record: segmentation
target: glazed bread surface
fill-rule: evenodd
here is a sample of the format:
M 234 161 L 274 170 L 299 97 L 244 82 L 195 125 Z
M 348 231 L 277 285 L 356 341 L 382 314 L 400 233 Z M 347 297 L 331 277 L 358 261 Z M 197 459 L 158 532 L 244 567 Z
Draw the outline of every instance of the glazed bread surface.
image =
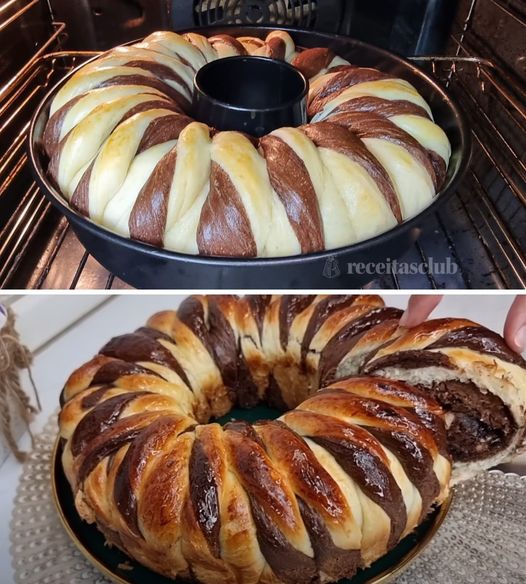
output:
M 451 319 L 431 321 L 410 331 L 397 326 L 402 310 L 386 307 L 378 296 L 285 296 L 202 296 L 186 298 L 177 310 L 157 313 L 139 330 L 113 338 L 93 359 L 71 374 L 63 390 L 60 423 L 64 470 L 74 494 L 77 510 L 86 521 L 95 522 L 108 541 L 151 569 L 170 577 L 185 577 L 207 582 L 327 582 L 349 577 L 387 552 L 418 525 L 434 505 L 447 498 L 453 458 L 453 480 L 458 480 L 506 459 L 521 446 L 525 429 L 525 363 L 507 348 L 499 336 L 470 321 Z M 250 423 L 234 420 L 222 425 L 212 421 L 236 407 L 251 407 L 263 402 L 284 412 L 277 420 Z

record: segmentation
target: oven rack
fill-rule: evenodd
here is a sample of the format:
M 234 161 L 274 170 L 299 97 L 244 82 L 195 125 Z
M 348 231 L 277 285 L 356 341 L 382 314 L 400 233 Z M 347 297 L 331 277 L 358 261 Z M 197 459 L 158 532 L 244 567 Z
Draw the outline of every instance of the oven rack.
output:
M 452 198 L 429 220 L 422 236 L 401 259 L 406 262 L 416 262 L 425 266 L 425 274 L 388 275 L 371 282 L 366 288 L 526 288 L 526 135 L 526 109 L 521 99 L 521 86 L 491 59 L 474 56 L 464 42 L 465 29 L 455 39 L 455 56 L 418 57 L 413 60 L 444 84 L 465 110 L 473 133 L 473 155 L 468 175 Z M 129 286 L 108 272 L 83 248 L 65 219 L 45 199 L 33 179 L 26 151 L 27 135 L 31 116 L 38 102 L 61 77 L 95 52 L 57 50 L 64 27 L 63 23 L 53 23 L 53 33 L 32 58 L 0 91 L 0 262 L 0 287 L 13 289 L 36 288 L 121 289 Z M 445 261 L 448 256 L 459 267 L 455 274 L 431 273 L 430 265 Z

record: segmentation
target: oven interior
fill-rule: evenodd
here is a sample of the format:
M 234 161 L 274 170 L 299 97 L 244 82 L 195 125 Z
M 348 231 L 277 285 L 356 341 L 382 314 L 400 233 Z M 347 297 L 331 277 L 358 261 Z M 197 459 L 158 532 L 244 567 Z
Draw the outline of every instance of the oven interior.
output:
M 41 194 L 33 179 L 26 152 L 27 133 L 32 113 L 46 92 L 68 71 L 97 52 L 163 28 L 174 30 L 211 24 L 253 24 L 288 25 L 351 35 L 411 57 L 414 61 L 441 81 L 465 109 L 473 134 L 473 154 L 470 169 L 459 190 L 429 219 L 421 237 L 401 260 L 423 264 L 422 274 L 388 274 L 369 283 L 366 288 L 523 288 L 526 284 L 526 108 L 524 97 L 526 82 L 526 59 L 524 40 L 526 33 L 526 9 L 523 0 L 279 0 L 129 0 L 71 2 L 67 0 L 0 0 L 0 288 L 80 288 L 127 288 L 127 284 L 114 277 L 86 252 L 64 219 Z M 448 259 L 459 267 L 454 273 L 440 274 L 435 265 Z

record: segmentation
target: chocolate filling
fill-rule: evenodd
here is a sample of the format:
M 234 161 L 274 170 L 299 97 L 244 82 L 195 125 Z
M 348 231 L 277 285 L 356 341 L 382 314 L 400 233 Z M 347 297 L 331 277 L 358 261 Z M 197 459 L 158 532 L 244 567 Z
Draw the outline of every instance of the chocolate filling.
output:
M 489 393 L 483 393 L 480 388 L 471 382 L 462 382 L 454 380 L 450 380 L 442 382 L 436 382 L 428 387 L 421 387 L 429 392 L 442 406 L 446 411 L 454 414 L 453 422 L 447 428 L 448 449 L 454 460 L 461 462 L 469 462 L 492 456 L 509 445 L 517 429 L 515 422 L 508 408 L 497 395 Z
M 382 369 L 390 367 L 394 367 L 406 369 L 415 369 L 435 366 L 450 369 L 454 367 L 447 355 L 437 352 L 426 350 L 410 350 L 406 351 L 401 351 L 374 359 L 368 363 L 362 368 L 362 373 L 370 374 Z

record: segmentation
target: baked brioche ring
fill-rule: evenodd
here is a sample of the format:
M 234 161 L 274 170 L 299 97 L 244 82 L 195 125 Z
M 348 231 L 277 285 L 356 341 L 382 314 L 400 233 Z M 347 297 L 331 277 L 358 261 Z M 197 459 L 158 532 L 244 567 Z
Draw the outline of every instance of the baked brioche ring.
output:
M 450 449 L 463 476 L 508 457 L 525 434 L 525 363 L 502 344 L 500 337 L 471 322 L 456 319 L 432 321 L 412 331 L 399 328 L 400 309 L 386 307 L 379 296 L 199 296 L 187 298 L 176 311 L 157 313 L 138 331 L 113 338 L 95 357 L 72 374 L 64 387 L 60 420 L 64 470 L 73 490 L 78 511 L 85 520 L 96 523 L 108 541 L 148 567 L 168 577 L 187 577 L 206 583 L 304 583 L 337 581 L 376 560 L 416 527 L 434 504 L 445 500 L 450 484 Z M 287 411 L 277 421 L 209 423 L 210 419 L 226 414 L 233 406 L 251 407 L 262 401 Z M 466 413 L 460 390 L 460 406 L 430 384 L 431 372 L 440 380 L 457 379 L 476 385 L 470 395 L 486 395 L 479 407 Z M 498 401 L 513 421 L 513 436 L 501 436 L 500 451 L 487 447 L 486 434 L 477 435 L 481 423 L 490 433 L 502 430 L 492 413 Z M 471 462 L 466 467 L 457 432 L 450 431 L 458 415 L 462 417 Z M 415 385 L 383 377 L 341 377 L 362 371 L 409 378 Z M 419 369 L 404 359 L 410 350 L 419 354 Z
M 243 257 L 296 255 L 344 246 L 370 238 L 425 209 L 444 182 L 451 151 L 447 135 L 434 123 L 429 105 L 410 83 L 374 69 L 353 66 L 324 47 L 301 50 L 285 31 L 273 31 L 263 40 L 251 37 L 236 38 L 223 34 L 208 38 L 194 33 L 155 32 L 136 45 L 115 48 L 78 70 L 54 96 L 42 142 L 50 161 L 48 174 L 71 206 L 95 222 L 123 236 L 168 249 L 191 254 Z M 283 127 L 257 140 L 235 131 L 218 132 L 190 118 L 194 75 L 204 64 L 218 58 L 247 54 L 287 60 L 311 79 L 308 108 L 310 124 L 297 128 Z

